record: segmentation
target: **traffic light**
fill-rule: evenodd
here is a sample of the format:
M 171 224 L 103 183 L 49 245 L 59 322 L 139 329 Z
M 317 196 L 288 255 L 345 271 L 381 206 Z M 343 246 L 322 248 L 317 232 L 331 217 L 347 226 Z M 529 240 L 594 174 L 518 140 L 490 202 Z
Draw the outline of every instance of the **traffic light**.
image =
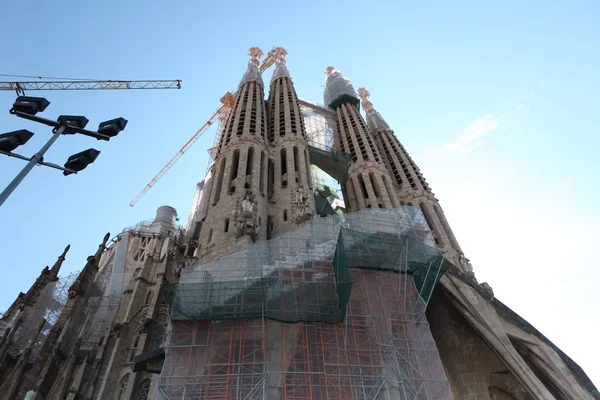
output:
M 64 166 L 66 169 L 77 172 L 81 171 L 87 167 L 90 164 L 94 162 L 100 153 L 98 150 L 90 148 L 90 149 L 81 152 L 70 156 Z M 73 173 L 65 170 L 62 174 L 66 176 Z

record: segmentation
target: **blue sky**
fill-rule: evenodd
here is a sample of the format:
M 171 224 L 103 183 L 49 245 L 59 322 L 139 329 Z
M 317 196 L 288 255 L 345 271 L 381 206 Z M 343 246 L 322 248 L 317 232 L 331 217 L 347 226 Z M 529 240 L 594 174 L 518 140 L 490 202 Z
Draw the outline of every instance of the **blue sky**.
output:
M 130 120 L 126 132 L 107 143 L 80 136 L 61 137 L 45 158 L 61 165 L 69 155 L 92 146 L 103 152 L 95 163 L 77 176 L 64 177 L 58 171 L 37 167 L 0 210 L 0 262 L 5 278 L 0 281 L 0 309 L 5 309 L 19 292 L 27 289 L 45 265 L 51 265 L 67 243 L 72 245 L 62 273 L 80 269 L 106 232 L 119 233 L 122 228 L 153 217 L 157 207 L 166 204 L 176 207 L 184 223 L 197 181 L 203 178 L 214 131 L 207 132 L 134 209 L 127 204 L 214 112 L 224 91 L 234 90 L 245 69 L 247 48 L 282 46 L 289 50 L 288 65 L 300 97 L 321 103 L 326 65 L 339 67 L 357 87 L 366 86 L 376 109 L 381 112 L 427 177 L 480 281 L 489 281 L 498 298 L 522 315 L 581 365 L 596 384 L 600 385 L 597 345 L 600 267 L 595 248 L 600 216 L 597 205 L 600 177 L 598 122 L 600 82 L 600 4 L 594 1 L 552 2 L 507 1 L 495 4 L 487 2 L 335 2 L 239 2 L 151 1 L 104 2 L 6 0 L 0 32 L 3 53 L 0 74 L 107 79 L 183 79 L 183 88 L 177 91 L 29 92 L 46 96 L 52 103 L 43 116 L 53 119 L 62 113 L 86 115 L 94 129 L 100 121 L 122 116 Z M 20 152 L 31 156 L 50 135 L 50 130 L 7 114 L 16 95 L 4 91 L 0 95 L 0 131 L 26 128 L 37 134 Z M 24 164 L 4 156 L 0 160 L 0 186 L 5 186 Z

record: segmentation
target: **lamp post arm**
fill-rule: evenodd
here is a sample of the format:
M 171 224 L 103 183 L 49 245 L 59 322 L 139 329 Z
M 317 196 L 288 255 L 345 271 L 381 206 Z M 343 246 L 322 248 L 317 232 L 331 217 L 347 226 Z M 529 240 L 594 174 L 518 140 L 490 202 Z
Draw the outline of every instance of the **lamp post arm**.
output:
M 60 126 L 49 140 L 38 152 L 34 154 L 25 167 L 19 173 L 8 185 L 2 192 L 0 195 L 0 207 L 10 195 L 22 181 L 36 164 L 40 163 L 43 159 L 43 156 L 46 152 L 54 143 L 63 132 L 65 131 L 66 127 L 64 126 Z

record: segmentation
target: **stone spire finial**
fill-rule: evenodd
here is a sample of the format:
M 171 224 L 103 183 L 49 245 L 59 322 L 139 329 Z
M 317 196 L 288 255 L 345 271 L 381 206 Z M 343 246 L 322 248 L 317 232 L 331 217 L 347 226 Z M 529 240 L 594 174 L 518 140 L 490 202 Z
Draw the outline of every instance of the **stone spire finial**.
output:
M 58 258 L 56 262 L 50 270 L 53 276 L 57 277 L 63 262 L 65 261 L 66 255 L 70 248 L 70 244 L 68 245 L 67 245 L 63 252 Z
M 279 78 L 285 77 L 290 78 L 290 75 L 286 65 L 286 61 L 285 58 L 288 54 L 286 50 L 282 47 L 278 47 L 274 49 L 275 55 L 276 53 L 275 60 L 276 67 L 272 77 L 271 82 Z
M 358 94 L 362 101 L 363 108 L 366 110 L 372 109 L 373 107 L 372 103 L 367 99 L 370 97 L 370 92 L 366 89 L 364 87 L 358 89 Z
M 358 94 L 362 100 L 362 104 L 366 114 L 366 120 L 369 127 L 373 132 L 384 130 L 391 130 L 390 126 L 387 123 L 380 114 L 373 108 L 373 104 L 368 100 L 371 94 L 367 89 L 363 88 L 358 88 Z
M 248 67 L 246 72 L 243 77 L 239 85 L 240 86 L 247 82 L 256 81 L 262 88 L 264 85 L 262 79 L 262 75 L 259 69 L 260 63 L 260 59 L 264 53 L 260 48 L 256 47 L 250 47 L 248 55 L 252 56 L 248 63 Z

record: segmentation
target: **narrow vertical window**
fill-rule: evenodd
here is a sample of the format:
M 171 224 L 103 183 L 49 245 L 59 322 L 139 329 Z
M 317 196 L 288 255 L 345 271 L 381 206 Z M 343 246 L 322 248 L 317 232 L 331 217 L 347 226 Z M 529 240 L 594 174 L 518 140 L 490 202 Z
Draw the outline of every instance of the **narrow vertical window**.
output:
M 261 152 L 260 165 L 259 188 L 260 193 L 264 196 L 265 195 L 264 188 L 264 183 L 265 179 L 264 176 L 266 171 L 265 164 L 265 152 L 263 151 Z
M 268 165 L 268 196 L 269 200 L 273 195 L 274 193 L 275 179 L 275 165 L 273 160 L 269 158 Z
M 299 180 L 299 159 L 298 148 L 299 147 L 295 146 L 293 148 L 293 158 L 294 168 L 295 182 L 297 183 Z
M 370 172 L 368 176 L 370 182 L 375 196 L 378 201 L 381 201 L 381 194 L 380 189 L 375 177 L 374 173 Z M 382 204 L 380 203 L 378 204 L 379 208 L 382 208 Z
M 236 188 L 235 185 L 236 179 L 238 175 L 239 160 L 240 156 L 240 152 L 239 150 L 235 150 L 233 154 L 233 158 L 232 160 L 229 181 L 229 193 L 231 194 L 235 193 Z
M 311 170 L 310 165 L 309 153 L 307 149 L 305 152 L 305 160 L 306 172 L 306 176 L 307 184 L 309 188 L 313 188 L 312 187 Z
M 287 158 L 286 149 L 282 148 L 280 152 L 280 156 L 281 182 L 281 186 L 282 188 L 286 188 L 288 183 L 287 172 Z
M 229 225 L 230 221 L 229 218 L 226 218 L 224 221 L 224 232 L 227 233 L 229 229 Z
M 283 220 L 286 221 L 288 220 L 288 216 L 287 209 L 284 209 L 283 212 Z
M 364 199 L 368 199 L 369 197 L 367 189 L 362 175 L 363 174 L 359 174 L 358 177 L 359 185 L 362 192 L 363 196 Z
M 148 304 L 150 304 L 152 296 L 152 291 L 148 291 L 146 297 L 145 302 L 146 306 Z
M 252 185 L 253 162 L 254 154 L 254 148 L 253 147 L 249 147 L 247 157 L 245 179 L 244 189 L 251 189 Z
M 213 205 L 214 205 L 219 201 L 225 169 L 226 163 L 226 158 L 223 158 L 221 161 L 216 179 L 216 184 L 214 190 L 215 190 L 215 194 L 213 200 Z

